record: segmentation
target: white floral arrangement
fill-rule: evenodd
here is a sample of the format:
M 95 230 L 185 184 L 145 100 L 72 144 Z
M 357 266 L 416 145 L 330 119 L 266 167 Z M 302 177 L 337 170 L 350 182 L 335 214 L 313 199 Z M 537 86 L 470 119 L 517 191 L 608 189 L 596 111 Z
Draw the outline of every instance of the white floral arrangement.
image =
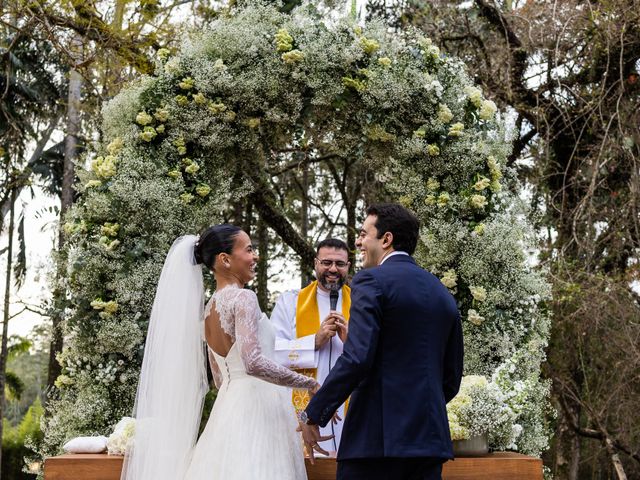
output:
M 107 438 L 107 449 L 109 455 L 123 455 L 131 448 L 135 433 L 136 422 L 134 418 L 128 417 L 123 417 L 116 425 L 112 434 Z
M 515 423 L 517 416 L 507 403 L 505 396 L 497 384 L 489 381 L 484 376 L 471 375 L 463 377 L 460 391 L 456 396 L 447 406 L 447 412 L 452 440 L 465 440 L 486 434 L 492 448 L 500 450 L 511 449 L 517 449 L 516 439 L 522 432 L 522 426 Z

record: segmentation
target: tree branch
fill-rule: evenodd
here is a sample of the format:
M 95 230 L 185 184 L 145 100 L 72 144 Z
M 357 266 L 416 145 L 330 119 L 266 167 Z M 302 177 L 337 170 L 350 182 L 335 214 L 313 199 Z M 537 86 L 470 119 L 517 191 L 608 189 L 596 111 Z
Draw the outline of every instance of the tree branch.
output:
M 76 19 L 61 16 L 40 7 L 38 16 L 32 12 L 33 16 L 44 18 L 56 26 L 73 30 L 87 39 L 95 41 L 104 47 L 112 50 L 122 57 L 140 73 L 149 74 L 153 73 L 155 67 L 152 61 L 139 48 L 140 44 L 146 44 L 159 49 L 157 42 L 146 39 L 136 41 L 127 39 L 115 34 L 109 25 L 99 18 L 86 2 L 74 2 L 74 8 L 77 15 Z
M 338 157 L 338 154 L 334 153 L 318 157 L 314 157 L 306 156 L 304 160 L 296 160 L 289 163 L 279 169 L 270 169 L 269 174 L 273 176 L 278 176 L 291 170 L 302 167 L 303 165 L 307 165 L 315 163 L 320 163 Z
M 513 150 L 507 159 L 507 166 L 511 167 L 517 160 L 533 138 L 539 133 L 536 128 L 532 127 L 525 135 L 521 136 L 514 142 L 513 146 Z
M 248 197 L 262 218 L 282 239 L 289 246 L 300 256 L 302 265 L 304 265 L 310 270 L 313 268 L 315 253 L 311 245 L 302 238 L 279 208 L 277 197 L 270 187 L 264 168 L 256 159 L 257 155 L 253 153 L 245 156 L 246 167 L 245 172 L 249 177 L 254 187 L 253 191 Z

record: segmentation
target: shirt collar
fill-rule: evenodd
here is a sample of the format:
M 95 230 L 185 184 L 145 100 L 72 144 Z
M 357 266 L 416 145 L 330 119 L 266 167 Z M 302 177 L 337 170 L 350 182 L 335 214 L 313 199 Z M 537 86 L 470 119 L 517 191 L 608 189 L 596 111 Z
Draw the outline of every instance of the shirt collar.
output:
M 410 255 L 406 252 L 402 251 L 393 251 L 382 259 L 382 261 L 378 264 L 381 265 L 388 259 L 393 256 L 398 255 L 403 255 L 408 256 Z

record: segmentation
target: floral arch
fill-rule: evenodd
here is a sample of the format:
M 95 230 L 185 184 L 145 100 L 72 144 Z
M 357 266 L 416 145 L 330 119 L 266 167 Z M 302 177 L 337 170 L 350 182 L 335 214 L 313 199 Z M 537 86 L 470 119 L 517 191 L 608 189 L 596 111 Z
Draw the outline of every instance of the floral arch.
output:
M 454 293 L 462 313 L 466 347 L 466 374 L 486 375 L 506 408 L 485 414 L 496 425 L 489 438 L 495 448 L 514 448 L 537 455 L 548 446 L 548 384 L 540 374 L 550 324 L 540 303 L 548 294 L 547 284 L 526 263 L 533 237 L 525 218 L 513 172 L 505 166 L 511 143 L 494 105 L 472 83 L 461 61 L 443 54 L 416 30 L 392 36 L 381 23 L 361 27 L 346 19 L 329 22 L 301 8 L 288 15 L 260 2 L 218 19 L 211 30 L 194 37 L 175 55 L 159 50 L 156 75 L 144 78 L 121 93 L 104 108 L 104 150 L 87 171 L 81 171 L 82 198 L 67 217 L 67 284 L 71 305 L 65 319 L 66 346 L 59 359 L 63 368 L 45 425 L 45 453 L 54 453 L 64 441 L 76 435 L 104 434 L 132 409 L 147 322 L 164 256 L 175 237 L 216 221 L 227 202 L 256 188 L 271 148 L 305 144 L 315 152 L 350 157 L 374 167 L 396 199 L 414 210 L 422 220 L 421 244 L 415 257 Z M 234 172 L 245 173 L 241 183 L 230 182 Z

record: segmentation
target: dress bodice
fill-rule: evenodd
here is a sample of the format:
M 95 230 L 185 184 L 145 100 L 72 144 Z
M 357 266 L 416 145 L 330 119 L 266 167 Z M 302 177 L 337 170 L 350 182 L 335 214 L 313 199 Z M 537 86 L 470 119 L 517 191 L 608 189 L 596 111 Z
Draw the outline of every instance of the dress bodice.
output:
M 222 356 L 213 351 L 210 347 L 207 347 L 210 353 L 213 357 L 222 376 L 222 381 L 229 381 L 232 379 L 237 379 L 250 376 L 246 372 L 245 367 L 239 352 L 236 341 L 226 356 Z M 262 353 L 267 359 L 273 359 L 273 353 L 275 340 L 275 336 L 273 328 L 268 318 L 265 314 L 261 314 L 258 325 L 258 339 Z
M 298 388 L 312 388 L 315 384 L 315 380 L 292 371 L 274 362 L 275 333 L 270 321 L 265 314 L 261 312 L 255 292 L 232 285 L 215 292 L 205 310 L 205 319 L 209 316 L 211 308 L 215 307 L 222 328 L 234 342 L 226 357 L 219 355 L 208 346 L 210 359 L 215 360 L 215 365 L 211 362 L 215 380 L 218 388 L 224 383 L 250 376 L 276 384 Z

